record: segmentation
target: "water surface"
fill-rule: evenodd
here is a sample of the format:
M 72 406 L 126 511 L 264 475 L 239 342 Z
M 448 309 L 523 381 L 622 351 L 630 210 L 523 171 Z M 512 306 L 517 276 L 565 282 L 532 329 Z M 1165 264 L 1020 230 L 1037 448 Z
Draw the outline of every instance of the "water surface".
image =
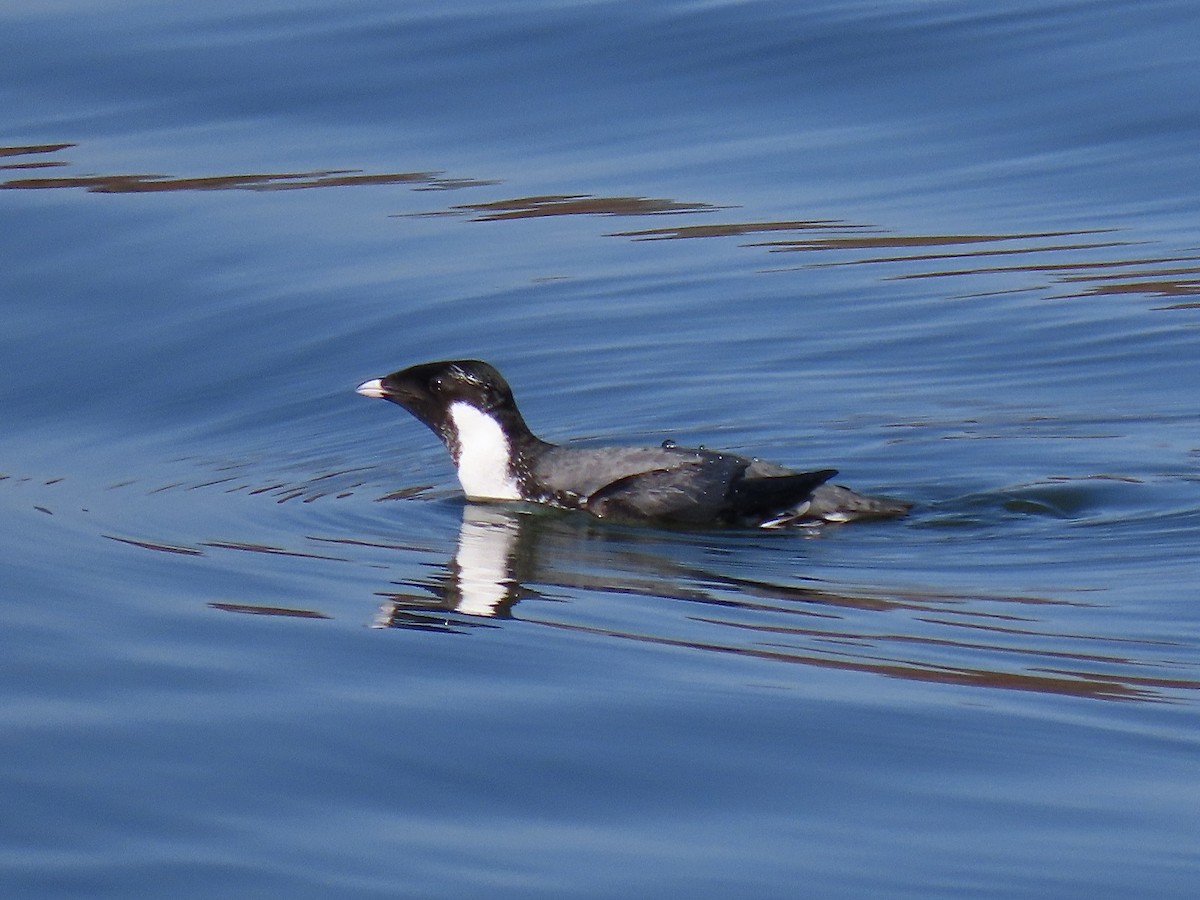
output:
M 3 301 L 0 461 L 2 699 L 0 880 L 14 896 L 581 896 L 1190 897 L 1200 873 L 1197 704 L 1200 620 L 1196 610 L 1200 273 L 1196 12 L 1190 3 L 935 4 L 641 3 L 211 4 L 191 10 L 80 1 L 0 11 L 0 297 Z M 915 501 L 908 519 L 807 533 L 694 532 L 611 525 L 543 510 L 465 504 L 438 442 L 398 409 L 356 397 L 353 385 L 406 364 L 461 355 L 490 360 L 507 375 L 534 430 L 551 441 L 700 443 L 812 468 L 835 466 L 846 484 Z

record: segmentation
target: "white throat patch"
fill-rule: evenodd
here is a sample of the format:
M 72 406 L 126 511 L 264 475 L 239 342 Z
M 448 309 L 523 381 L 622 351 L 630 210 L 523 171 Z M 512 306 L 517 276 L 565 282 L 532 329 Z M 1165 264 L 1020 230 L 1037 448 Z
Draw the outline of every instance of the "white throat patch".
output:
M 489 415 L 464 402 L 457 402 L 450 405 L 449 414 L 457 432 L 459 452 L 457 463 L 458 477 L 467 498 L 485 500 L 520 500 L 521 496 L 517 482 L 511 471 L 511 447 L 499 424 Z

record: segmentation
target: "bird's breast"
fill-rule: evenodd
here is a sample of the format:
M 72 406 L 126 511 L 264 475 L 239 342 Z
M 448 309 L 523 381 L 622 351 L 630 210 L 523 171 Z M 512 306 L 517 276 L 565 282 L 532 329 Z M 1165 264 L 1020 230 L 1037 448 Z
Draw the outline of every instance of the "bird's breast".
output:
M 449 407 L 449 417 L 455 429 L 458 452 L 456 462 L 459 480 L 468 498 L 482 500 L 523 500 L 518 482 L 513 471 L 511 445 L 500 424 L 486 413 L 466 403 L 458 402 Z

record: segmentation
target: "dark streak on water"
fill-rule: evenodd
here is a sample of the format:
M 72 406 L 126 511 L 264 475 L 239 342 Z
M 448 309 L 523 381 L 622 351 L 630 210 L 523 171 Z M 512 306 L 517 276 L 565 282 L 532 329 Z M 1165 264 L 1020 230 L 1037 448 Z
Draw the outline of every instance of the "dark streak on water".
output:
M 270 616 L 282 616 L 295 618 L 318 619 L 325 619 L 330 618 L 322 613 L 314 610 L 298 609 L 223 602 L 211 602 L 208 607 L 218 610 L 243 614 Z
M 646 240 L 733 237 L 776 231 L 825 231 L 832 236 L 748 243 L 744 246 L 776 252 L 827 252 L 987 244 L 986 249 L 950 254 L 929 253 L 840 260 L 833 265 L 891 264 L 1010 255 L 1060 254 L 1126 248 L 1134 242 L 1042 243 L 1058 239 L 1112 233 L 1112 229 L 1013 234 L 903 235 L 861 233 L 878 227 L 832 221 L 718 223 L 616 232 L 612 236 Z M 102 193 L 208 190 L 275 190 L 366 185 L 409 185 L 427 189 L 452 189 L 492 185 L 498 182 L 426 172 L 367 174 L 354 170 L 331 170 L 318 172 L 240 174 L 179 178 L 156 175 L 96 175 L 50 178 L 20 178 L 0 182 L 0 189 L 21 190 L 79 188 Z M 1170 265 L 1200 258 L 1189 255 L 1021 264 L 893 274 L 892 278 L 918 279 L 1005 273 L 1085 273 L 1117 267 L 1141 267 L 1126 276 L 1105 273 L 1065 275 L 1038 288 L 1058 283 L 1084 286 L 1062 298 L 1128 293 L 1165 297 L 1200 294 L 1200 279 L 1177 277 L 1200 273 L 1197 267 L 1177 268 Z M 598 197 L 586 195 L 546 195 L 457 205 L 420 215 L 464 215 L 479 223 L 548 216 L 583 215 L 654 215 L 719 211 L 709 203 L 637 197 Z M 0 156 L 52 153 L 76 146 L 67 143 L 29 147 L 0 147 Z M 1196 307 L 1196 302 L 1184 301 L 1158 309 L 1180 309 Z M 1028 246 L 1009 248 L 1004 243 L 1022 241 Z

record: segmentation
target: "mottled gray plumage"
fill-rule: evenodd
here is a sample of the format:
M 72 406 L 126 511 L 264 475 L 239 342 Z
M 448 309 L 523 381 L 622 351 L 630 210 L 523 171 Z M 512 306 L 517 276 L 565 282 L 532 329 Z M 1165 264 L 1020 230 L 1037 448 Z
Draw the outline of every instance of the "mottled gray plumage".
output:
M 884 498 L 867 497 L 840 486 L 825 484 L 837 470 L 798 472 L 770 463 L 734 454 L 665 444 L 661 447 L 572 448 L 543 442 L 528 429 L 501 374 L 488 364 L 470 359 L 417 365 L 365 383 L 357 390 L 365 395 L 390 400 L 405 408 L 439 435 L 452 455 L 465 491 L 474 499 L 520 499 L 564 508 L 585 510 L 599 517 L 642 520 L 697 526 L 732 525 L 767 527 L 901 516 L 908 511 L 909 504 Z

